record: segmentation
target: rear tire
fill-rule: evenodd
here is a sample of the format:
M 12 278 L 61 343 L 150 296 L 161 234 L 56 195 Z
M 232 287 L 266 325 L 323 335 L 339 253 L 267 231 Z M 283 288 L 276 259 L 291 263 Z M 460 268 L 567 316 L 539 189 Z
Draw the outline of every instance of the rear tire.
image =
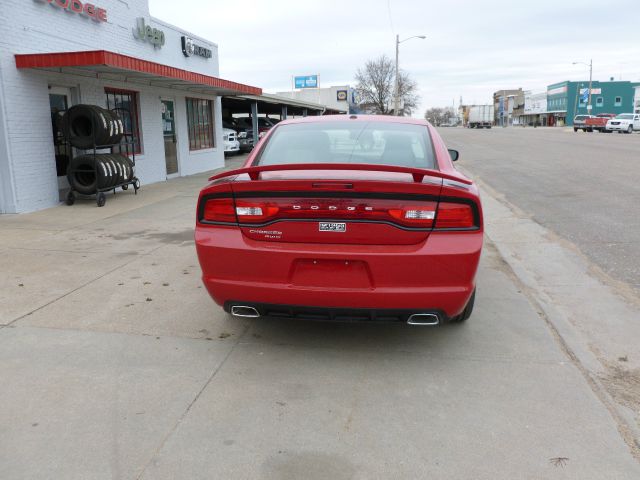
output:
M 452 323 L 460 323 L 466 321 L 471 315 L 473 311 L 475 300 L 476 290 L 475 288 L 467 304 L 462 312 L 458 315 L 454 317 L 449 321 Z

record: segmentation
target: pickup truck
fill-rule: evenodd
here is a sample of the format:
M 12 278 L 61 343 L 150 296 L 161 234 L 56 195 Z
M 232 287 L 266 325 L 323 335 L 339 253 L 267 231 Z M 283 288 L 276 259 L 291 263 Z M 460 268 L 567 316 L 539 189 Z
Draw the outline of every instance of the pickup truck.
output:
M 591 132 L 592 128 L 588 127 L 586 123 L 588 120 L 592 118 L 592 116 L 590 115 L 578 115 L 574 117 L 573 126 L 574 132 L 577 132 L 578 130 L 582 130 L 585 132 Z
M 592 116 L 585 120 L 585 126 L 589 129 L 586 131 L 593 131 L 606 132 L 610 133 L 610 131 L 606 130 L 606 126 L 609 119 L 613 118 L 617 115 L 604 113 L 596 116 Z

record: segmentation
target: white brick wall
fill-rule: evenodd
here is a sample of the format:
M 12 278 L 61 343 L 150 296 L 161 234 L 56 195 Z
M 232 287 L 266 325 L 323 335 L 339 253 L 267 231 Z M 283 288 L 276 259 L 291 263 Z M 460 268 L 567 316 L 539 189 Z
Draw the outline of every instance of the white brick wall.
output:
M 147 0 L 94 0 L 95 5 L 107 9 L 108 23 L 98 22 L 37 0 L 25 0 L 13 4 L 11 9 L 4 9 L 0 21 L 0 213 L 16 213 L 36 210 L 56 205 L 59 201 L 48 97 L 49 86 L 73 88 L 77 96 L 76 103 L 89 103 L 106 106 L 105 86 L 139 91 L 140 122 L 143 154 L 137 157 L 137 174 L 143 184 L 164 180 L 166 176 L 161 118 L 161 97 L 175 99 L 179 165 L 180 175 L 189 175 L 224 165 L 221 122 L 220 99 L 213 96 L 191 95 L 215 100 L 216 144 L 218 148 L 193 152 L 189 151 L 186 115 L 185 91 L 164 89 L 128 82 L 33 70 L 18 70 L 15 66 L 14 54 L 94 50 L 107 50 L 187 70 L 214 76 L 219 76 L 217 46 L 149 16 Z M 135 26 L 137 17 L 144 17 L 147 24 L 165 31 L 166 42 L 160 50 L 150 44 L 134 38 L 132 30 Z M 182 52 L 180 38 L 184 33 L 213 51 L 213 58 L 185 57 Z

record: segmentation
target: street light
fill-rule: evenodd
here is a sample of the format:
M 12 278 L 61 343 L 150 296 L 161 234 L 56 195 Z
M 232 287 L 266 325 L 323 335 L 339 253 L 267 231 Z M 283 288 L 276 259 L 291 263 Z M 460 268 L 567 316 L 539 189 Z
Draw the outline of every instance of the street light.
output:
M 592 86 L 592 69 L 593 65 L 592 60 L 591 58 L 589 63 L 590 64 L 588 64 L 584 62 L 572 62 L 573 65 L 580 64 L 584 65 L 589 67 L 590 74 L 589 81 L 588 103 L 587 108 L 589 114 L 591 114 L 592 109 L 591 100 L 592 94 L 591 96 Z
M 396 40 L 395 63 L 395 77 L 394 100 L 394 115 L 398 117 L 399 107 L 399 44 L 407 41 L 414 38 L 424 39 L 427 37 L 424 35 L 411 36 L 403 40 L 399 40 L 399 35 L 396 35 Z

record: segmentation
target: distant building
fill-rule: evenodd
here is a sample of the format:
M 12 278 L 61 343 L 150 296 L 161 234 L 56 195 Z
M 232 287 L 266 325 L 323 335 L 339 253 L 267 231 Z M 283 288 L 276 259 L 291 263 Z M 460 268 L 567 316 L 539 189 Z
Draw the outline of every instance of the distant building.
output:
M 461 124 L 466 127 L 468 125 L 469 113 L 471 105 L 464 105 L 461 103 L 458 108 L 458 114 Z
M 495 124 L 497 126 L 509 126 L 514 125 L 514 118 L 516 126 L 519 123 L 519 117 L 523 114 L 524 108 L 524 92 L 521 87 L 520 89 L 500 90 L 493 93 Z
M 353 97 L 353 89 L 347 84 L 342 86 L 334 86 L 323 88 L 308 88 L 282 92 L 278 92 L 277 95 L 286 97 L 301 101 L 312 102 L 323 105 L 327 108 L 324 114 L 338 114 L 342 113 L 346 114 L 349 113 L 349 107 Z
M 547 122 L 547 91 L 536 93 L 529 91 L 524 91 L 524 107 L 522 116 L 520 118 L 520 123 L 524 125 L 535 126 L 546 126 Z
M 572 126 L 575 115 L 586 114 L 596 115 L 602 113 L 608 113 L 617 114 L 634 112 L 635 108 L 640 108 L 635 102 L 640 99 L 634 99 L 635 92 L 634 87 L 640 86 L 638 82 L 634 83 L 627 81 L 611 81 L 605 82 L 593 81 L 591 91 L 591 110 L 588 109 L 589 81 L 564 81 L 547 86 L 547 125 L 552 126 Z

